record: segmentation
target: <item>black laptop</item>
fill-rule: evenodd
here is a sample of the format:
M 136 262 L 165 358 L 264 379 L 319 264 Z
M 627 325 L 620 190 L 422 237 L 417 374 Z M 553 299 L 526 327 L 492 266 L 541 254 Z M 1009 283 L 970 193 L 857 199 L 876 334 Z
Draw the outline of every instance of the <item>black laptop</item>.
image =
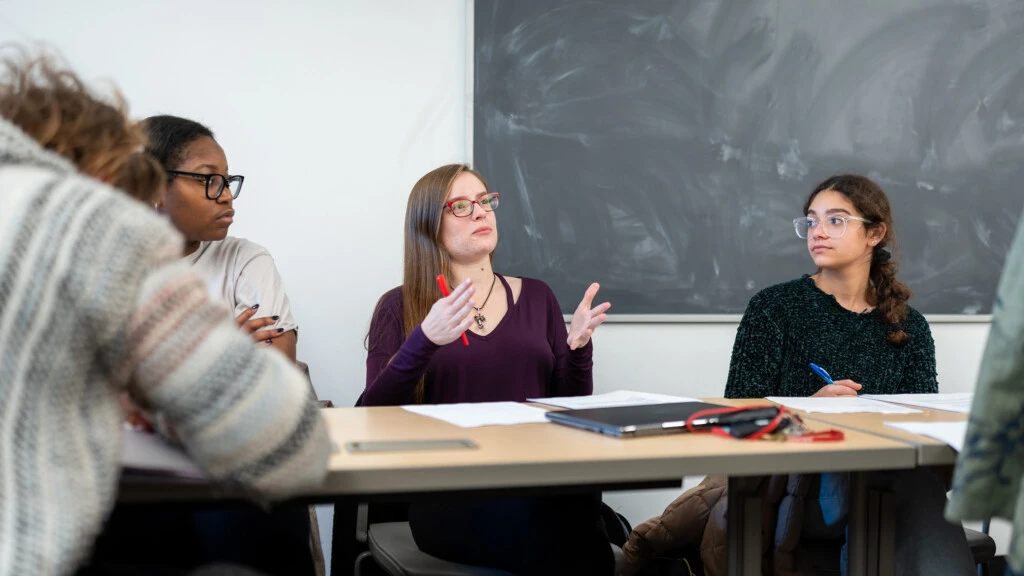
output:
M 682 432 L 686 430 L 685 422 L 692 414 L 705 410 L 719 408 L 723 406 L 700 402 L 683 402 L 676 403 L 555 411 L 547 412 L 546 417 L 553 422 L 617 437 L 628 437 L 654 435 Z M 699 426 L 706 425 L 710 423 L 702 420 L 693 422 Z

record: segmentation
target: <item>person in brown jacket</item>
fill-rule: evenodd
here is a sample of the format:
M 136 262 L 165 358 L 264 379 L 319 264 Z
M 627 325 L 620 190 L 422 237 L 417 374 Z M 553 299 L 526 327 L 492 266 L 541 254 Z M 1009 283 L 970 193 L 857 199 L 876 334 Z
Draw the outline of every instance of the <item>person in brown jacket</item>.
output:
M 623 548 L 624 567 L 619 576 L 634 576 L 657 556 L 674 554 L 684 547 L 698 549 L 707 576 L 724 576 L 727 572 L 726 488 L 729 480 L 723 476 L 709 476 L 698 486 L 688 491 L 671 503 L 661 515 L 650 519 L 634 528 L 629 540 Z M 799 546 L 805 511 L 805 499 L 815 477 L 809 475 L 775 475 L 760 479 L 757 491 L 762 501 L 762 564 L 764 573 L 782 576 L 814 575 L 814 565 L 808 553 Z

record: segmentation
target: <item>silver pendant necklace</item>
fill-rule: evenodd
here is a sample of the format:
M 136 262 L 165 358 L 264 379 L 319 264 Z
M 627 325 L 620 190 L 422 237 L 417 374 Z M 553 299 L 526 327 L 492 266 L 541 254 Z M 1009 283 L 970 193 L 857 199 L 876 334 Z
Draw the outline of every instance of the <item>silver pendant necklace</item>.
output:
M 484 328 L 484 322 L 486 321 L 486 317 L 481 313 L 481 309 L 485 306 L 491 295 L 496 281 L 496 275 L 492 273 L 492 283 L 483 303 L 478 307 L 473 307 L 476 312 L 473 319 L 476 321 L 478 329 L 482 331 Z

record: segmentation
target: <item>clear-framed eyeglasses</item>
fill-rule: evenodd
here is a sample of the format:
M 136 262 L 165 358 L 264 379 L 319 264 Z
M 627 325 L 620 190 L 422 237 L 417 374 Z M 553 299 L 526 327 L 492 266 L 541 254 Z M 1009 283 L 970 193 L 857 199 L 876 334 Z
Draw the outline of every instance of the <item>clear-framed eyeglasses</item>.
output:
M 858 221 L 864 224 L 872 224 L 872 221 L 862 218 L 854 216 L 842 214 L 833 214 L 826 216 L 823 220 L 813 217 L 808 216 L 795 218 L 793 222 L 797 236 L 803 239 L 807 239 L 811 229 L 820 224 L 825 235 L 831 238 L 840 238 L 845 234 L 850 220 Z
M 477 204 L 484 210 L 488 212 L 492 212 L 498 207 L 499 201 L 499 194 L 496 192 L 488 192 L 482 194 L 475 200 L 462 199 L 448 202 L 445 204 L 454 216 L 461 218 L 471 216 Z

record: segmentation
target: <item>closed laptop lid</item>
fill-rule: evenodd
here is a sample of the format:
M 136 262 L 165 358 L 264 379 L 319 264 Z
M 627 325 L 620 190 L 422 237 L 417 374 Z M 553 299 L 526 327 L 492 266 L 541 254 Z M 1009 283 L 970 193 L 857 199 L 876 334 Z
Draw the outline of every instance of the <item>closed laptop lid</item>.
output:
M 547 412 L 547 418 L 555 422 L 583 427 L 590 429 L 617 430 L 624 432 L 643 429 L 658 428 L 669 422 L 677 428 L 693 414 L 708 409 L 721 408 L 721 406 L 702 402 L 683 402 L 675 403 L 557 411 Z

